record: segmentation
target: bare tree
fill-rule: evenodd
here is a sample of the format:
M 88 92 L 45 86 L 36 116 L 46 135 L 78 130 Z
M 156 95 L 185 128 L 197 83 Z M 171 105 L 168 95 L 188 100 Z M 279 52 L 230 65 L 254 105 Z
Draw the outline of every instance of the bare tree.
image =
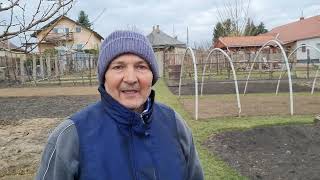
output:
M 226 1 L 222 8 L 218 8 L 217 10 L 218 14 L 218 18 L 219 22 L 223 25 L 229 24 L 231 26 L 229 27 L 224 27 L 225 29 L 227 28 L 231 28 L 230 31 L 231 35 L 236 36 L 240 36 L 244 34 L 244 32 L 245 26 L 249 18 L 250 0 L 229 0 L 227 1 Z M 223 23 L 226 22 L 230 22 L 230 24 L 228 23 Z
M 5 41 L 18 36 L 24 41 L 28 42 L 30 38 L 30 34 L 34 32 L 38 27 L 42 23 L 46 22 L 61 12 L 62 15 L 67 13 L 72 7 L 74 0 L 9 0 L 0 3 L 0 30 L 4 30 L 0 34 L 0 41 Z

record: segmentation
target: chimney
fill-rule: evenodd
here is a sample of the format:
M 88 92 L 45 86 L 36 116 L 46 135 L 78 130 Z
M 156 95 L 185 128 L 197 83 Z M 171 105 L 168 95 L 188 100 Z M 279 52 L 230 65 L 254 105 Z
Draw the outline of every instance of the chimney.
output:
M 156 32 L 159 33 L 160 33 L 160 29 L 158 24 L 156 27 Z
M 153 30 L 151 31 L 155 31 L 155 26 L 152 26 L 152 28 Z

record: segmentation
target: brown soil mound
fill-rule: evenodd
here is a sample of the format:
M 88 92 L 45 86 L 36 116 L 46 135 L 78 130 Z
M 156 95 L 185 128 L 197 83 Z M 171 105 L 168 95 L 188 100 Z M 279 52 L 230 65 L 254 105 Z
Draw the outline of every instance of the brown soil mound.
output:
M 320 175 L 320 125 L 292 125 L 288 126 L 261 127 L 244 131 L 234 131 L 222 133 L 212 137 L 205 144 L 211 151 L 215 153 L 243 175 L 248 177 L 251 179 L 285 179 L 285 180 L 300 179 L 308 180 L 315 179 L 319 179 Z

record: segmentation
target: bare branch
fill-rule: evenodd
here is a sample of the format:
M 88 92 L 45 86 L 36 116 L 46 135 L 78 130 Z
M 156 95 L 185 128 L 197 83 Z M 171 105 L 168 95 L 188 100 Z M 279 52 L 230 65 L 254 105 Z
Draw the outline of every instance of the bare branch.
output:
M 19 4 L 17 3 L 21 0 L 17 0 L 14 2 L 11 1 L 13 0 L 9 1 L 11 2 L 11 5 L 7 7 L 3 8 L 0 6 L 0 12 L 5 11 L 11 9 L 12 9 L 16 6 Z
M 222 7 L 223 8 L 217 9 L 218 19 L 221 24 L 224 28 L 226 28 L 224 23 L 222 22 L 225 22 L 230 19 L 231 25 L 231 31 L 229 35 L 232 36 L 242 36 L 244 33 L 245 26 L 247 22 L 249 14 L 250 0 L 228 0 L 230 1 L 226 1 Z
M 10 20 L 9 24 L 4 31 L 4 34 L 8 33 L 10 28 L 12 24 L 13 14 L 13 8 L 9 11 L 11 11 L 10 14 L 11 12 L 10 16 Z
M 41 4 L 43 3 L 43 0 L 39 0 L 39 2 L 36 10 L 33 14 L 31 19 L 28 24 L 24 19 L 23 27 L 22 25 L 19 30 L 9 31 L 10 27 L 12 27 L 12 23 L 9 24 L 5 31 L 1 34 L 0 35 L 0 41 L 1 41 L 13 38 L 22 33 L 30 31 L 33 28 L 39 24 L 45 22 L 51 18 L 59 12 L 62 8 L 67 7 L 67 13 L 72 7 L 72 2 L 75 0 L 68 0 L 67 2 L 61 3 L 56 3 L 52 5 L 48 10 L 47 8 L 48 11 L 42 13 L 42 15 L 40 18 L 36 18 L 40 11 Z M 25 7 L 21 7 L 21 6 L 17 4 L 17 1 L 15 1 L 15 6 L 11 6 L 11 11 L 13 15 L 13 9 L 16 5 L 22 9 L 24 15 L 25 9 Z M 19 20 L 19 24 L 22 24 L 18 17 L 15 19 Z

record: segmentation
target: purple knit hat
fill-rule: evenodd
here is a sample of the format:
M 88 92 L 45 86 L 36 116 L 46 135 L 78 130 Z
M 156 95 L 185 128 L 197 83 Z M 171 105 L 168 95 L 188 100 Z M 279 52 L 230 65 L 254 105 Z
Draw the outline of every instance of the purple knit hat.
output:
M 151 45 L 147 38 L 143 35 L 136 32 L 128 31 L 115 31 L 108 36 L 103 42 L 101 46 L 100 51 L 98 62 L 98 76 L 99 84 L 104 84 L 105 80 L 105 73 L 108 67 L 112 60 L 123 54 L 131 53 L 136 55 L 140 57 L 146 61 L 149 65 L 153 74 L 153 78 L 152 85 L 154 85 L 158 79 L 159 75 L 159 71 L 156 59 Z

